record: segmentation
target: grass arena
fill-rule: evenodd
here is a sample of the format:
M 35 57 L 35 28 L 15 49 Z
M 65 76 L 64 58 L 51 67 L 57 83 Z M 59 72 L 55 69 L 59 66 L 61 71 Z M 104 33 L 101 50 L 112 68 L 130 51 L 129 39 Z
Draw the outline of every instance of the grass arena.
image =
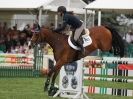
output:
M 96 64 L 93 59 L 93 62 L 91 61 L 84 63 L 85 67 L 84 69 L 85 71 L 84 82 L 83 82 L 85 87 L 84 87 L 88 97 L 90 98 L 97 99 L 108 99 L 106 98 L 113 99 L 111 98 L 118 99 L 132 99 L 133 97 L 133 70 L 120 70 L 113 65 L 112 64 L 113 68 L 104 68 L 106 67 L 110 65 L 111 64 Z M 22 60 L 20 65 L 22 67 L 10 67 L 10 69 L 6 66 L 6 68 L 2 67 L 1 68 L 3 69 L 0 69 L 1 73 L 0 74 L 1 78 L 0 79 L 0 99 L 38 99 L 36 98 L 43 99 L 50 99 L 54 97 L 49 97 L 47 93 L 43 91 L 43 86 L 46 79 L 44 75 L 44 77 L 38 72 L 36 72 L 40 70 L 40 67 L 36 67 L 36 71 L 33 72 L 33 68 L 35 67 L 26 68 L 22 66 Z M 39 60 L 40 60 L 40 58 L 42 58 L 40 51 L 37 55 L 40 56 L 36 59 Z M 59 79 L 57 79 L 56 82 L 57 86 L 59 83 Z M 55 97 L 55 99 L 64 99 L 60 97 L 59 97 Z M 12 65 L 16 63 L 13 58 L 13 62 Z M 39 63 L 37 66 L 42 63 L 39 61 Z M 29 62 L 30 64 L 32 63 L 33 65 L 33 62 Z M 4 74 L 5 70 L 7 72 Z M 9 72 L 9 70 L 12 70 L 12 71 Z M 30 59 L 29 59 L 30 61 L 32 60 Z M 25 63 L 24 60 L 23 63 Z M 19 61 L 20 63 L 20 58 Z M 4 72 L 3 70 L 4 68 Z
M 45 94 L 43 91 L 43 83 L 45 79 L 46 78 L 8 78 L 4 79 L 6 78 L 1 78 L 0 81 L 0 99 L 35 99 L 39 98 L 40 99 L 51 99 L 54 97 L 49 97 L 46 92 Z M 118 88 L 118 89 L 120 88 L 133 90 L 133 83 L 121 83 L 117 82 L 113 83 L 115 82 L 98 81 L 85 81 L 85 85 L 95 86 L 99 87 L 103 86 L 108 87 Z M 132 96 L 128 96 L 112 95 L 101 94 L 97 94 L 89 93 L 91 94 L 86 94 L 90 97 L 88 98 L 99 99 L 131 99 L 133 98 Z M 55 98 L 53 99 L 62 99 L 64 98 L 57 97 Z
M 13 41 L 15 43 L 26 42 L 27 49 L 23 52 L 19 52 L 19 46 L 16 46 L 16 50 L 14 49 L 15 54 L 11 54 L 10 51 L 8 52 L 1 51 L 1 45 L 0 48 L 0 99 L 133 99 L 133 41 L 126 42 L 126 35 L 131 25 L 132 37 L 133 35 L 133 23 L 131 14 L 133 13 L 133 9 L 130 2 L 132 0 L 126 0 L 127 2 L 123 1 L 116 3 L 116 2 L 120 0 L 112 1 L 114 6 L 110 9 L 102 9 L 104 8 L 92 9 L 86 5 L 93 1 L 103 1 L 102 8 L 105 4 L 107 6 L 105 1 L 109 1 L 111 0 L 44 0 L 29 0 L 25 1 L 23 0 L 12 2 L 10 7 L 10 2 L 6 0 L 6 4 L 0 3 L 2 5 L 7 7 L 5 8 L 0 8 L 0 45 L 4 43 L 6 39 L 8 39 L 9 34 L 13 34 L 11 39 L 18 37 L 22 37 L 19 42 L 19 38 Z M 79 51 L 73 50 L 70 45 L 70 41 L 67 42 L 67 36 L 63 34 L 56 33 L 52 30 L 61 25 L 62 18 L 57 15 L 56 12 L 57 8 L 52 5 L 56 5 L 56 3 L 63 4 L 68 7 L 71 14 L 71 9 L 75 15 L 85 22 L 85 27 L 90 28 L 88 32 L 84 29 L 90 37 L 87 38 L 88 35 L 83 35 L 84 41 L 89 41 L 93 44 L 85 46 L 85 55 Z M 99 49 L 95 54 L 96 56 L 88 56 L 92 52 Z M 112 26 L 120 29 L 118 34 Z M 108 23 L 112 27 L 100 26 Z M 110 11 L 106 16 L 104 11 Z M 114 54 L 107 53 L 103 51 L 113 52 Z M 52 55 L 48 55 L 49 48 Z M 42 50 L 43 44 L 47 47 Z M 119 5 L 122 5 L 122 8 L 118 9 Z M 48 46 L 44 44 L 47 40 Z M 56 74 L 60 73 L 59 74 L 56 80 Z M 117 13 L 121 13 L 122 15 L 117 15 Z M 65 30 L 68 36 L 68 30 Z M 121 56 L 119 57 L 114 57 L 115 55 Z M 82 60 L 74 61 L 80 58 Z M 7 32 L 8 29 L 5 27 L 9 27 L 9 31 Z M 3 34 L 8 37 L 4 38 Z M 89 2 L 85 4 L 83 1 Z M 32 7 L 35 3 L 36 7 Z M 93 10 L 92 13 L 88 9 Z M 127 24 L 130 20 L 131 24 Z M 7 43 L 11 43 L 10 39 Z M 123 8 L 127 5 L 128 8 Z M 35 29 L 40 29 L 36 32 Z M 111 1 L 109 4 L 109 7 L 111 5 Z M 29 47 L 29 40 L 31 44 Z M 19 8 L 13 8 L 17 6 Z M 111 15 L 107 15 L 111 12 Z M 49 7 L 49 2 L 51 2 Z M 123 12 L 127 14 L 122 14 Z M 52 68 L 55 66 L 57 68 Z M 30 2 L 36 1 L 33 3 Z M 87 15 L 88 13 L 92 14 Z M 5 46 L 8 47 L 8 44 Z M 104 18 L 104 14 L 106 17 Z M 91 28 L 91 26 L 95 26 Z M 25 32 L 22 28 L 24 28 Z M 82 57 L 87 56 L 84 58 Z

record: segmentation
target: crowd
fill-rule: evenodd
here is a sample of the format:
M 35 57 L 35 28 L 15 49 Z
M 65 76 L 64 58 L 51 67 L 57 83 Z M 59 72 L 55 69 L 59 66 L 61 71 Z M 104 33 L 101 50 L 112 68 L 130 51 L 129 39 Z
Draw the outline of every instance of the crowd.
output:
M 15 26 L 8 28 L 7 24 L 5 21 L 4 23 L 0 22 L 0 53 L 24 53 L 22 54 L 29 53 L 33 53 L 33 49 L 30 48 L 29 50 L 28 43 L 30 40 L 32 36 L 32 32 L 33 34 L 32 29 L 33 31 L 36 26 L 36 24 L 33 24 L 31 27 L 28 23 L 24 28 L 24 29 L 20 31 L 21 30 L 17 30 L 17 23 Z M 45 54 L 49 54 L 50 52 L 50 55 L 52 51 L 50 50 L 52 50 L 49 45 L 45 45 L 47 46 L 44 46 L 44 50 Z M 55 27 L 54 26 L 51 22 L 50 27 L 51 29 Z
M 14 26 L 10 28 L 9 29 L 6 22 L 3 23 L 3 25 L 0 21 L 0 53 L 26 53 L 26 51 L 28 47 L 28 41 L 31 39 L 32 35 L 31 29 L 32 29 L 28 23 L 24 28 L 25 29 L 21 31 L 17 30 L 17 24 Z

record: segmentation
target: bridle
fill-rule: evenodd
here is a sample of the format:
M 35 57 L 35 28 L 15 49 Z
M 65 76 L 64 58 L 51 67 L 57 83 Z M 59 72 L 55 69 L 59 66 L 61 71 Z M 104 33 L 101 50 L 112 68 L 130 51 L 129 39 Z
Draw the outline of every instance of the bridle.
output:
M 33 32 L 33 35 L 38 35 L 38 36 L 35 42 L 30 45 L 33 47 L 34 47 L 38 45 L 44 45 L 45 42 L 44 41 L 42 38 L 41 32 Z M 30 41 L 31 43 L 32 41 L 32 37 Z

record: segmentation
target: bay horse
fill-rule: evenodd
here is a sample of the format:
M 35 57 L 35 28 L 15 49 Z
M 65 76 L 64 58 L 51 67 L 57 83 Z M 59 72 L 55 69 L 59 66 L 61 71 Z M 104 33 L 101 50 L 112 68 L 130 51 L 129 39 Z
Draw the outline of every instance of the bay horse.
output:
M 68 41 L 68 36 L 63 34 L 53 32 L 53 31 L 47 28 L 41 28 L 40 32 L 38 33 L 33 33 L 33 35 L 31 39 L 31 45 L 34 45 L 39 43 L 46 42 L 52 47 L 54 55 L 54 58 L 56 62 L 56 65 L 51 69 L 49 71 L 48 76 L 47 74 L 47 79 L 44 86 L 44 90 L 45 92 L 48 88 L 50 89 L 48 91 L 49 95 L 53 95 L 56 93 L 54 85 L 55 81 L 55 80 L 60 70 L 63 65 L 67 64 L 80 59 L 88 55 L 92 52 L 96 50 L 97 49 L 99 49 L 104 52 L 105 51 L 111 51 L 116 55 L 120 55 L 118 56 L 123 57 L 124 55 L 124 46 L 123 41 L 121 37 L 116 30 L 111 27 L 101 26 L 96 26 L 89 29 L 91 40 L 92 38 L 92 42 L 90 46 L 85 47 L 85 54 L 82 54 L 82 52 L 77 50 L 75 50 L 69 46 Z M 51 83 L 50 87 L 49 88 L 50 81 Z M 52 81 L 49 80 L 52 79 Z

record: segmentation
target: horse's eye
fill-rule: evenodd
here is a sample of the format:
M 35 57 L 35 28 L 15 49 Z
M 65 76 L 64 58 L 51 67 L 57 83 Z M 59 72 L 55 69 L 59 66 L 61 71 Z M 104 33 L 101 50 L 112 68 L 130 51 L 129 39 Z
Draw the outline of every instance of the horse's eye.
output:
M 35 35 L 35 36 L 39 36 L 37 32 Z

